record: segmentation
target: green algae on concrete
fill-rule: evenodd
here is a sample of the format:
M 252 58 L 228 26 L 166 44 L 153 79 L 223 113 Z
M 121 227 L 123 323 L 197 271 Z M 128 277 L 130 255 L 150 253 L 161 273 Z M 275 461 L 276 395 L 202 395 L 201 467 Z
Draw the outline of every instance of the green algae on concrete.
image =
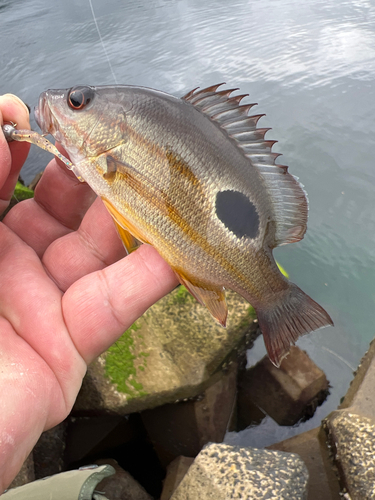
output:
M 136 332 L 140 329 L 140 325 L 136 322 L 121 336 L 119 340 L 108 349 L 106 357 L 105 370 L 106 374 L 112 382 L 116 385 L 119 392 L 127 394 L 130 398 L 138 396 L 144 396 L 147 394 L 143 389 L 143 384 L 137 381 L 137 370 L 144 371 L 147 366 L 147 358 L 150 354 L 143 352 L 139 352 L 139 355 L 134 354 L 134 336 L 137 336 Z
M 112 347 L 90 366 L 75 406 L 75 411 L 88 414 L 102 412 L 109 412 L 123 415 L 198 395 L 222 376 L 221 368 L 228 360 L 233 350 L 242 346 L 245 333 L 252 339 L 256 336 L 257 325 L 254 321 L 255 316 L 253 308 L 242 298 L 233 292 L 227 291 L 228 313 L 227 328 L 223 328 L 215 322 L 206 308 L 200 304 L 182 287 L 178 287 L 148 310 Z

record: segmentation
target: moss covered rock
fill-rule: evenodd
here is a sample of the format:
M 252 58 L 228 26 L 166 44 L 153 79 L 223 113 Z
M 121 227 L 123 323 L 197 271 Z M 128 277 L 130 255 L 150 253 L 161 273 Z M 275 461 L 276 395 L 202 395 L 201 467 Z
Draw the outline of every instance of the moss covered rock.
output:
M 222 367 L 231 352 L 240 345 L 245 333 L 251 331 L 254 338 L 256 327 L 254 310 L 246 301 L 233 292 L 226 293 L 229 311 L 227 328 L 223 328 L 214 321 L 206 308 L 202 306 L 182 287 L 178 288 L 149 309 L 112 347 L 90 366 L 74 410 L 80 413 L 112 412 L 122 414 L 139 411 L 178 400 L 195 396 L 220 377 Z

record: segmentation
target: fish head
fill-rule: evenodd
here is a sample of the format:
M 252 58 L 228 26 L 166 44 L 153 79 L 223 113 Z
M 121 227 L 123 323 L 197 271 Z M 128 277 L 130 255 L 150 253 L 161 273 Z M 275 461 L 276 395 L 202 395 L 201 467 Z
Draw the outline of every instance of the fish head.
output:
M 38 124 L 44 134 L 51 134 L 66 150 L 69 154 L 73 163 L 77 163 L 84 159 L 97 157 L 123 144 L 127 139 L 126 113 L 131 110 L 132 104 L 131 99 L 126 94 L 118 92 L 115 86 L 99 87 L 79 85 L 69 89 L 54 89 L 45 91 L 40 95 L 38 104 L 35 109 L 35 117 Z

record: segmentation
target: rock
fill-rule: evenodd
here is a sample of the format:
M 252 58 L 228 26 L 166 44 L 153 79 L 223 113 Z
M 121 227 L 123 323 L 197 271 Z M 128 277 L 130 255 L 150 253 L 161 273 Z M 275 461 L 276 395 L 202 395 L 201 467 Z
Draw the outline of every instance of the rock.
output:
M 331 463 L 328 450 L 326 446 L 326 436 L 322 429 L 319 427 L 270 446 L 266 449 L 276 450 L 298 454 L 304 462 L 309 472 L 308 491 L 308 500 L 338 500 L 340 497 L 340 489 L 337 477 Z
M 339 410 L 330 414 L 325 421 L 325 427 L 328 433 L 330 443 L 338 469 L 341 481 L 344 488 L 344 493 L 347 492 L 351 500 L 369 500 L 375 498 L 375 469 L 374 465 L 375 449 L 375 421 L 366 417 L 355 414 L 348 410 Z
M 66 429 L 66 422 L 64 421 L 50 430 L 43 432 L 33 450 L 35 478 L 38 479 L 53 475 L 61 472 L 64 468 L 65 437 Z
M 373 395 L 375 383 L 375 341 L 372 341 L 369 349 L 361 361 L 354 378 L 346 395 L 338 410 L 330 414 L 324 422 L 324 428 L 327 432 L 330 445 L 332 449 L 334 462 L 336 464 L 339 477 L 344 489 L 350 496 L 351 500 L 365 500 L 375 497 L 375 474 L 374 470 L 375 442 L 375 401 Z
M 171 496 L 178 486 L 186 474 L 189 468 L 194 461 L 194 459 L 190 457 L 179 456 L 169 464 L 165 481 L 164 482 L 162 494 L 160 500 L 170 500 Z
M 18 487 L 29 483 L 35 480 L 33 453 L 30 454 L 24 463 L 21 469 L 10 485 L 9 489 Z
M 240 406 L 238 410 L 238 418 L 243 428 L 253 423 L 257 419 L 261 418 L 261 413 L 255 414 L 252 410 L 247 417 L 246 412 L 247 407 L 244 402 L 249 401 L 271 417 L 280 425 L 293 425 L 302 419 L 308 419 L 313 415 L 317 406 L 321 404 L 327 397 L 329 384 L 323 371 L 315 365 L 305 352 L 292 345 L 289 355 L 283 360 L 279 369 L 277 368 L 265 357 L 253 367 L 240 374 L 239 381 L 239 393 L 238 397 Z
M 141 414 L 144 425 L 162 464 L 166 466 L 179 455 L 194 457 L 199 453 L 203 446 L 209 442 L 222 442 L 226 433 L 236 399 L 236 386 L 237 362 L 231 362 L 219 380 L 205 390 L 203 394 L 196 399 L 182 402 L 164 405 L 151 410 L 146 410 Z
M 111 500 L 154 500 L 135 479 L 127 472 L 120 467 L 115 460 L 109 459 L 102 459 L 95 462 L 99 465 L 103 465 L 107 464 L 112 466 L 116 471 L 115 475 L 103 479 L 96 487 L 96 491 L 103 493 L 105 497 Z
M 297 455 L 281 452 L 240 447 L 221 444 L 210 444 L 204 448 L 196 458 L 182 481 L 172 496 L 170 500 L 204 500 L 213 499 L 217 500 L 240 499 L 279 499 L 307 500 L 307 490 L 308 472 L 303 462 Z
M 343 409 L 350 407 L 351 412 L 375 420 L 375 400 L 373 395 L 375 384 L 375 341 L 373 340 L 368 351 L 363 358 L 356 372 L 356 374 L 344 399 L 339 408 Z
M 362 500 L 375 498 L 375 476 L 373 459 L 375 452 L 375 402 L 373 396 L 373 390 L 375 382 L 375 344 L 373 340 L 368 351 L 361 361 L 354 378 L 344 399 L 338 410 L 333 412 L 324 420 L 323 427 L 327 432 L 329 445 L 332 451 L 333 461 L 337 467 L 337 471 L 343 490 L 343 495 L 354 500 Z
M 246 301 L 231 291 L 227 293 L 227 297 L 229 312 L 227 329 L 217 325 L 206 308 L 200 305 L 183 287 L 179 287 L 152 307 L 104 354 L 90 366 L 73 411 L 84 414 L 109 412 L 122 415 L 155 407 L 181 399 L 193 397 L 203 392 L 207 387 L 220 378 L 220 369 L 231 351 L 238 347 L 245 334 L 250 332 L 250 338 L 256 338 L 256 325 L 253 321 L 253 310 Z

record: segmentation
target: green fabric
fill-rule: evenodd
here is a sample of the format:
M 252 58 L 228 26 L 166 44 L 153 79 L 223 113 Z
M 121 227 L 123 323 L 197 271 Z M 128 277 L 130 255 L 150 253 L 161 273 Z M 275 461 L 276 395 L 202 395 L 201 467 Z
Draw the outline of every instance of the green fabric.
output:
M 1 496 L 6 500 L 109 500 L 102 493 L 94 491 L 97 484 L 106 477 L 115 474 L 115 469 L 109 465 L 104 465 L 100 466 L 91 466 L 83 467 L 77 470 L 69 471 L 32 482 L 23 486 L 8 490 Z

